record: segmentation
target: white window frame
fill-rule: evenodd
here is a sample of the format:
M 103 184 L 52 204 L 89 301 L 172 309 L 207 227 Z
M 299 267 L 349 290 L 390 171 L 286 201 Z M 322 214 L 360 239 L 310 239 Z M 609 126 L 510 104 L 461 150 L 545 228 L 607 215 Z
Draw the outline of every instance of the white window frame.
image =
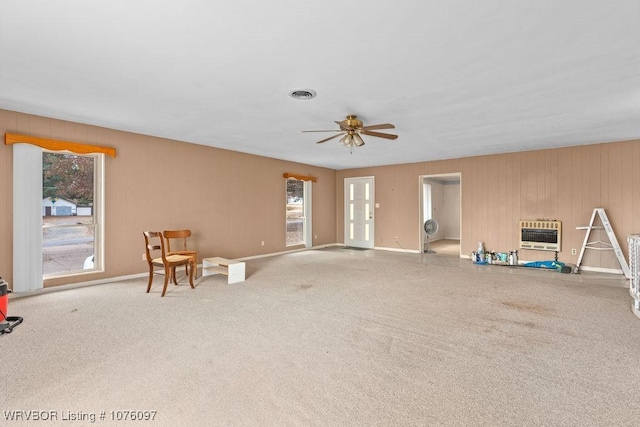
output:
M 287 181 L 290 179 L 294 179 L 303 182 L 303 227 L 302 242 L 299 242 L 291 244 L 286 243 L 286 216 L 285 219 L 285 246 L 290 247 L 304 245 L 306 249 L 312 247 L 313 242 L 312 217 L 312 181 L 293 178 L 289 178 L 285 182 L 285 210 L 288 203 Z
M 73 270 L 61 272 L 42 274 L 44 280 L 51 278 L 69 277 L 79 275 L 104 272 L 104 179 L 104 170 L 105 158 L 104 154 L 99 153 L 87 154 L 79 154 L 75 153 L 46 150 L 40 150 L 46 152 L 69 154 L 85 157 L 90 157 L 94 159 L 93 202 L 94 252 L 94 257 L 93 268 Z M 54 227 L 53 228 L 64 228 L 65 226 Z M 42 252 L 39 257 L 42 258 Z M 40 168 L 42 171 L 42 163 Z
M 312 213 L 312 195 L 313 181 L 304 181 L 304 214 L 305 212 L 304 221 L 303 236 L 305 247 L 309 248 L 313 246 Z
M 13 291 L 17 293 L 37 290 L 44 288 L 44 278 L 42 268 L 42 158 L 43 149 L 37 146 L 29 144 L 13 144 Z M 94 194 L 100 205 L 95 208 L 96 214 L 96 239 L 94 249 L 97 261 L 93 263 L 99 267 L 92 270 L 83 270 L 67 276 L 100 272 L 104 271 L 104 155 L 100 154 L 96 166 L 98 173 L 94 182 L 98 194 Z M 64 277 L 59 274 L 55 277 Z

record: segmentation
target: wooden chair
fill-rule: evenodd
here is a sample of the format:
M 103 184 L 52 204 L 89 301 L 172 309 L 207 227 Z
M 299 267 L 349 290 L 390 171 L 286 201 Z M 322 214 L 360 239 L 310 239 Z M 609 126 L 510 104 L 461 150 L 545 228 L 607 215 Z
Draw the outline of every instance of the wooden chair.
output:
M 146 257 L 149 267 L 149 279 L 146 293 L 150 292 L 154 274 L 161 274 L 154 267 L 162 267 L 164 271 L 164 283 L 161 296 L 164 297 L 170 277 L 173 277 L 173 281 L 177 285 L 175 277 L 175 268 L 182 265 L 189 266 L 189 280 L 191 288 L 195 289 L 193 282 L 193 272 L 195 269 L 195 261 L 192 256 L 180 255 L 169 255 L 165 250 L 165 245 L 162 233 L 150 231 L 143 232 L 145 243 Z
M 191 237 L 191 230 L 185 229 L 187 230 L 164 230 L 163 235 L 166 243 L 167 255 L 179 255 L 190 256 L 194 258 L 196 271 L 194 273 L 197 279 L 197 251 L 187 249 L 187 238 Z M 174 250 L 171 249 L 171 241 L 174 240 Z M 188 265 L 185 271 L 188 275 Z M 175 282 L 175 274 L 174 276 L 174 284 Z

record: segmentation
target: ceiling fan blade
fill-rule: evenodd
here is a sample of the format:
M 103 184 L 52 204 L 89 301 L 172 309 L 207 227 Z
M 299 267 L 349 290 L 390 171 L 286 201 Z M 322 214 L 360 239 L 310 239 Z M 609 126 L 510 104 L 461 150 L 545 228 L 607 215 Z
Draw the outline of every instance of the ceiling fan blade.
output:
M 387 134 L 378 132 L 373 132 L 364 130 L 360 133 L 367 135 L 375 137 L 378 137 L 387 139 L 394 140 L 398 138 L 398 135 Z
M 345 130 L 339 129 L 337 130 L 312 130 L 302 131 L 303 133 L 314 132 L 342 132 Z
M 317 143 L 322 143 L 338 137 L 341 136 L 342 133 L 339 133 L 330 137 L 316 142 Z
M 355 145 L 359 147 L 365 145 L 365 143 L 361 137 L 358 133 L 355 133 L 354 136 L 355 141 Z
M 387 123 L 385 124 L 381 124 L 366 126 L 364 126 L 360 129 L 364 130 L 368 130 L 385 129 L 393 129 L 396 127 L 392 124 Z

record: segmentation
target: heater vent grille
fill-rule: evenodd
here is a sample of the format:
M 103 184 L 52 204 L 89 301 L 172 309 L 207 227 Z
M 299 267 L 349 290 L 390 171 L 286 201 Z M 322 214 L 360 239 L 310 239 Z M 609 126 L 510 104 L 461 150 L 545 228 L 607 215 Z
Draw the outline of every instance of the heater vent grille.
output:
M 559 221 L 533 220 L 521 220 L 519 223 L 520 239 L 520 249 L 556 251 L 561 251 L 561 233 L 562 223 Z

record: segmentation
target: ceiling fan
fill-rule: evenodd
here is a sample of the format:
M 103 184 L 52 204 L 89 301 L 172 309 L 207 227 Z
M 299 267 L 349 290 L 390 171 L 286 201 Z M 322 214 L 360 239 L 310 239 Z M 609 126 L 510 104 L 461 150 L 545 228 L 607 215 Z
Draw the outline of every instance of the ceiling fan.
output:
M 347 115 L 346 119 L 342 121 L 334 121 L 341 129 L 333 130 L 303 131 L 304 132 L 337 132 L 337 134 L 316 142 L 318 143 L 322 143 L 341 136 L 340 143 L 345 146 L 350 148 L 362 146 L 366 144 L 360 135 L 364 135 L 383 138 L 393 140 L 397 139 L 398 135 L 375 132 L 373 130 L 386 129 L 393 129 L 396 127 L 390 123 L 365 126 L 362 121 L 358 119 L 356 115 Z

